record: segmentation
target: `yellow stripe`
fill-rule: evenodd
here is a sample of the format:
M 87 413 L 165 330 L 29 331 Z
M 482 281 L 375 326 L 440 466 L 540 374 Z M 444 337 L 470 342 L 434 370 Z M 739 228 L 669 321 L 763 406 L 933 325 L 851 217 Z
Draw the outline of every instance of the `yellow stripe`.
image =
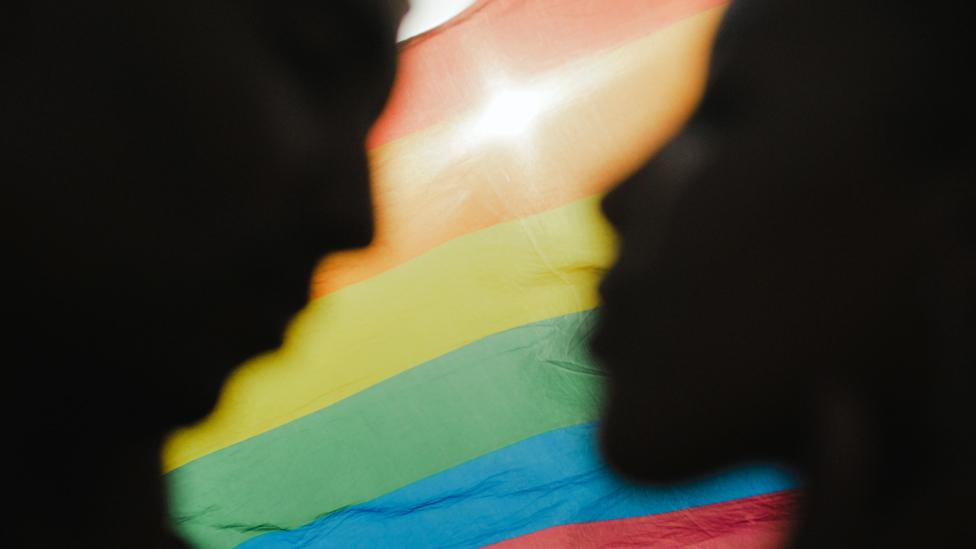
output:
M 534 216 L 502 224 L 452 240 L 411 262 L 312 302 L 290 327 L 283 350 L 255 359 L 237 371 L 227 384 L 216 412 L 200 426 L 175 433 L 164 452 L 164 470 L 169 470 L 323 408 L 419 364 L 491 334 L 539 320 L 589 309 L 597 305 L 596 284 L 614 255 L 614 236 L 599 213 L 597 196 Z
M 722 10 L 718 7 L 611 51 L 574 62 L 532 80 L 568 93 L 533 128 L 530 147 L 488 143 L 458 152 L 447 145 L 462 142 L 475 111 L 386 146 L 373 155 L 379 230 L 372 261 L 361 253 L 333 256 L 324 272 L 330 288 L 343 287 L 312 303 L 290 327 L 285 349 L 249 362 L 229 380 L 216 412 L 203 424 L 174 434 L 164 453 L 166 471 L 323 408 L 405 370 L 478 339 L 523 324 L 595 307 L 595 286 L 612 253 L 612 236 L 595 210 L 596 198 L 585 199 L 542 214 L 536 212 L 600 191 L 633 170 L 679 126 L 698 99 L 704 78 L 706 53 Z

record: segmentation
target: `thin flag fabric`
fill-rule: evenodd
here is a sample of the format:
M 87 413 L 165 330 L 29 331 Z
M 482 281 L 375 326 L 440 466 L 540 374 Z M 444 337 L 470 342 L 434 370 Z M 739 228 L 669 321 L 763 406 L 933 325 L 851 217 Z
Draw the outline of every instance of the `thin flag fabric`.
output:
M 794 482 L 771 467 L 747 467 L 683 486 L 651 489 L 631 486 L 614 477 L 600 460 L 595 443 L 603 376 L 585 349 L 597 305 L 596 284 L 614 257 L 614 237 L 598 212 L 599 195 L 635 169 L 681 125 L 697 101 L 704 81 L 708 50 L 724 6 L 721 0 L 481 0 L 452 21 L 402 44 L 399 76 L 391 100 L 369 139 L 377 223 L 376 241 L 369 249 L 333 255 L 322 263 L 313 281 L 313 300 L 290 326 L 283 348 L 245 364 L 228 382 L 215 413 L 201 425 L 173 434 L 163 455 L 175 527 L 201 549 L 352 547 L 683 547 L 736 549 L 774 547 L 785 531 Z

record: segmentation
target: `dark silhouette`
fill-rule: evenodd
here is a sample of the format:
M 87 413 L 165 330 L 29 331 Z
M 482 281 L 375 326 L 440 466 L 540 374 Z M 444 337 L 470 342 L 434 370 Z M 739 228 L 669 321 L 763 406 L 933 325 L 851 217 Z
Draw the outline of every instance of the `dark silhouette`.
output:
M 2 80 L 4 283 L 7 321 L 6 455 L 7 497 L 15 515 L 7 517 L 4 547 L 180 547 L 168 529 L 159 464 L 159 445 L 168 429 L 200 419 L 212 408 L 224 377 L 244 359 L 277 346 L 285 320 L 305 303 L 312 266 L 330 249 L 365 245 L 373 234 L 364 138 L 387 97 L 394 73 L 396 29 L 406 7 L 405 0 L 170 0 L 154 2 L 37 0 L 0 7 Z
M 603 440 L 608 460 L 626 475 L 647 482 L 674 482 L 749 460 L 776 460 L 793 468 L 805 482 L 791 547 L 969 547 L 971 494 L 974 490 L 974 430 L 970 418 L 976 334 L 976 180 L 973 173 L 974 89 L 968 78 L 975 50 L 965 2 L 743 0 L 734 2 L 717 38 L 706 95 L 692 119 L 664 150 L 605 200 L 605 211 L 622 235 L 622 255 L 601 288 L 607 304 L 594 346 L 612 377 Z

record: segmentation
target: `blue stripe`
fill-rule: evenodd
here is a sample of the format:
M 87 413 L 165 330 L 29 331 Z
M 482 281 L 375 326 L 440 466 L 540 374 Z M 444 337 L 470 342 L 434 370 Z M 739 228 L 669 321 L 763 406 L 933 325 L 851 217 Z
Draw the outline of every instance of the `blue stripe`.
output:
M 268 533 L 243 543 L 239 548 L 264 549 L 386 547 L 418 548 L 483 546 L 559 525 L 637 517 L 674 511 L 768 493 L 795 487 L 793 479 L 778 468 L 751 466 L 680 487 L 640 488 L 624 483 L 609 472 L 598 455 L 594 423 L 551 431 L 499 450 L 427 478 L 366 503 L 333 512 L 298 530 Z

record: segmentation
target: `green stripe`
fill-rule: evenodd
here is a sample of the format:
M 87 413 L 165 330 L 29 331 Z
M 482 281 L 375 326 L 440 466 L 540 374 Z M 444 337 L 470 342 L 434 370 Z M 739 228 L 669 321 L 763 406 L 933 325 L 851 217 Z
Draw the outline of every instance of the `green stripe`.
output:
M 328 513 L 369 500 L 482 455 L 546 431 L 593 420 L 597 416 L 601 377 L 583 347 L 593 319 L 590 311 L 530 324 L 488 337 L 419 366 L 334 405 L 190 463 L 168 474 L 174 516 L 179 531 L 200 549 L 228 549 L 264 532 L 298 528 Z

